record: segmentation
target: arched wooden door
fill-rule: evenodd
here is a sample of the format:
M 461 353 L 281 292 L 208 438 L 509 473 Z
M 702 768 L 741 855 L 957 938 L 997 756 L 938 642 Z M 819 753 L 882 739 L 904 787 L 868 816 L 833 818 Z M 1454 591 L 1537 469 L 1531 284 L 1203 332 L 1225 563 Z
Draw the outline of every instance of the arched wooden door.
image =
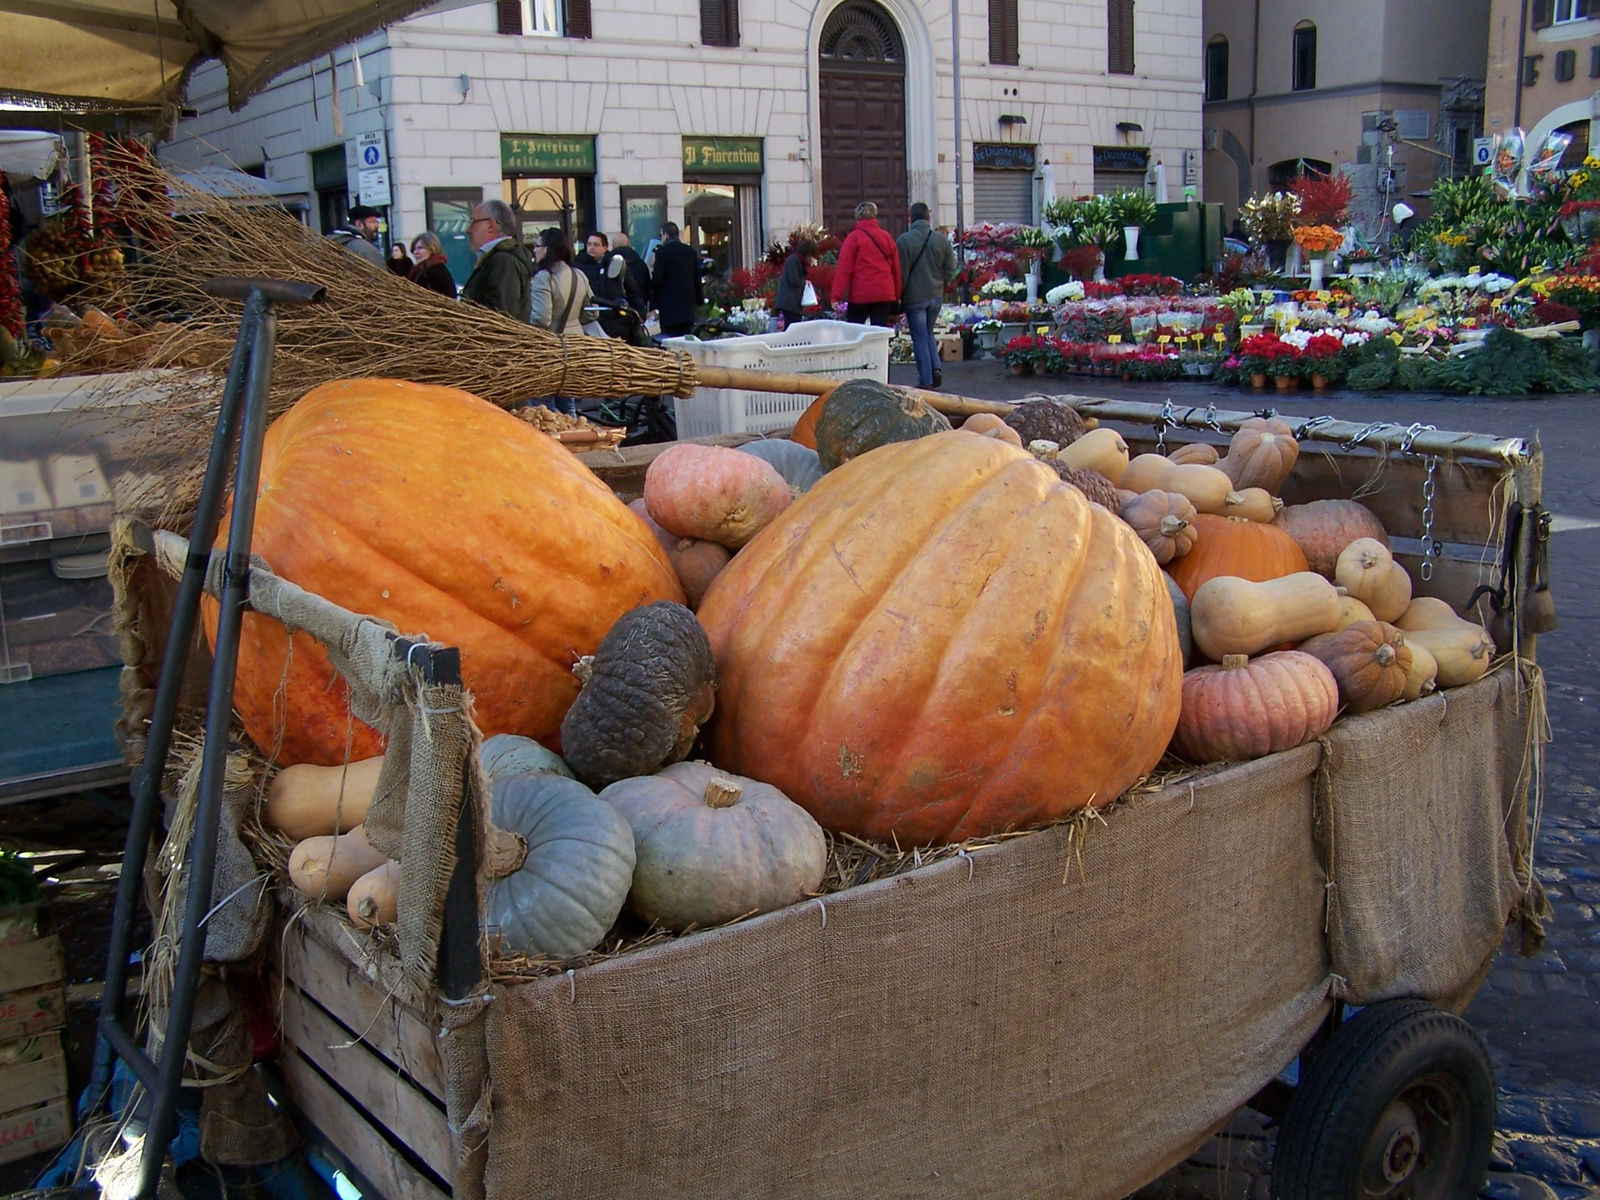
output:
M 905 47 L 895 23 L 885 9 L 870 0 L 849 0 L 829 16 L 821 37 L 819 71 L 823 223 L 839 236 L 852 227 L 857 203 L 870 200 L 878 205 L 880 224 L 897 234 L 905 228 L 907 202 L 905 83 Z

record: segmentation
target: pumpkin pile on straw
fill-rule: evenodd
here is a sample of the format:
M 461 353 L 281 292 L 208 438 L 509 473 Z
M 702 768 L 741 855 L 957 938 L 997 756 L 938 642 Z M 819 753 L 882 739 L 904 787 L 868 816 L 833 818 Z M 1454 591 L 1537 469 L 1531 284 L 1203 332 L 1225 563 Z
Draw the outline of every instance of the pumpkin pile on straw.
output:
M 285 210 L 260 207 L 244 208 L 194 188 L 155 167 L 110 153 L 103 163 L 130 214 L 144 231 L 139 254 L 102 302 L 109 315 L 160 331 L 114 349 L 119 370 L 169 369 L 159 386 L 166 399 L 141 407 L 135 445 L 156 462 L 187 464 L 201 472 L 241 311 L 239 303 L 215 300 L 202 289 L 207 280 L 223 276 L 269 277 L 324 285 L 325 303 L 279 313 L 271 402 L 273 416 L 285 410 L 310 388 L 336 378 L 387 377 L 458 387 L 504 407 L 542 396 L 614 397 L 636 394 L 690 396 L 696 385 L 695 361 L 686 354 L 633 347 L 616 340 L 586 337 L 564 339 L 478 305 L 453 301 L 367 263 L 308 229 Z M 92 338 L 62 363 L 69 373 L 104 371 L 108 347 Z

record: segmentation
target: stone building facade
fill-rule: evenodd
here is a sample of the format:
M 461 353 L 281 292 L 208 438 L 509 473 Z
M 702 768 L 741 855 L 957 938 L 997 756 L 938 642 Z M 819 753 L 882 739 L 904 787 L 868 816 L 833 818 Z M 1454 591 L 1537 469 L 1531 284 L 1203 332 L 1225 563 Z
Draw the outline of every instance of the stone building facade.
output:
M 187 96 L 198 115 L 182 122 L 163 155 L 178 163 L 230 163 L 307 191 L 312 226 L 325 229 L 362 195 L 384 210 L 396 237 L 436 228 L 459 258 L 464 215 L 479 197 L 503 196 L 523 211 L 528 232 L 555 223 L 580 236 L 591 228 L 626 229 L 642 247 L 666 219 L 677 221 L 724 270 L 755 259 L 769 240 L 810 219 L 844 228 L 858 199 L 876 201 L 890 226 L 903 224 L 906 204 L 925 199 L 942 225 L 956 221 L 951 4 L 946 0 L 505 0 L 497 4 L 451 0 L 282 78 L 236 113 L 227 109 L 223 73 L 214 63 L 196 72 Z M 1137 183 L 1161 160 L 1173 189 L 1199 183 L 1201 0 L 954 0 L 959 7 L 965 220 L 1035 219 L 1049 186 L 1063 195 Z M 340 130 L 335 129 L 331 81 L 337 78 Z
M 1591 136 L 1600 113 L 1600 0 L 1492 0 L 1489 42 L 1486 106 L 1486 134 L 1502 134 L 1517 126 L 1524 129 L 1530 151 L 1542 144 L 1547 134 L 1560 131 L 1572 134 L 1564 165 L 1576 165 L 1600 140 Z
M 1225 204 L 1231 214 L 1248 197 L 1278 188 L 1303 167 L 1322 172 L 1344 169 L 1355 179 L 1358 218 L 1373 221 L 1384 200 L 1404 200 L 1423 213 L 1432 181 L 1470 170 L 1473 142 L 1483 128 L 1483 86 L 1491 0 L 1205 0 L 1205 199 Z

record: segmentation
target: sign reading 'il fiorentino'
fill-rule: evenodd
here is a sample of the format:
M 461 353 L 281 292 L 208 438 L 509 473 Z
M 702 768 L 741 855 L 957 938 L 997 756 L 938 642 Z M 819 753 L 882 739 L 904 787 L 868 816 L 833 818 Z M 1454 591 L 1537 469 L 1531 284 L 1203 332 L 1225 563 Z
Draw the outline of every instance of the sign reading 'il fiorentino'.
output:
M 685 173 L 706 174 L 759 174 L 764 170 L 763 143 L 761 138 L 686 137 L 682 137 L 682 165 Z
M 531 174 L 593 174 L 596 169 L 595 137 L 584 135 L 501 134 L 502 173 L 506 175 Z

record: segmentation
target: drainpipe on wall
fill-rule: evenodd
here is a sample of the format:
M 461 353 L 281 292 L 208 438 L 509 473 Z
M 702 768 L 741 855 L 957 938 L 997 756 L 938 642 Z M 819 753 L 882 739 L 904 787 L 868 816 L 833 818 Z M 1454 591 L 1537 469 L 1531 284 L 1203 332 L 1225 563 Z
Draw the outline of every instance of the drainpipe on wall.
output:
M 1252 78 L 1251 89 L 1248 99 L 1249 121 L 1249 161 L 1251 169 L 1251 191 L 1254 186 L 1254 164 L 1256 160 L 1256 102 L 1259 80 L 1260 18 L 1261 5 L 1260 0 L 1255 0 L 1253 15 L 1252 56 Z
M 1523 95 L 1524 66 L 1526 46 L 1526 33 L 1529 19 L 1528 0 L 1521 0 L 1517 56 L 1514 67 L 1515 73 L 1515 89 L 1513 127 L 1520 127 Z
M 952 40 L 952 78 L 953 92 L 956 244 L 959 248 L 964 240 L 964 193 L 962 148 L 963 132 L 960 61 L 961 57 L 959 8 L 960 0 L 951 0 Z M 965 265 L 966 256 L 963 248 L 959 253 L 959 264 Z M 965 301 L 968 297 L 960 294 L 959 299 Z

